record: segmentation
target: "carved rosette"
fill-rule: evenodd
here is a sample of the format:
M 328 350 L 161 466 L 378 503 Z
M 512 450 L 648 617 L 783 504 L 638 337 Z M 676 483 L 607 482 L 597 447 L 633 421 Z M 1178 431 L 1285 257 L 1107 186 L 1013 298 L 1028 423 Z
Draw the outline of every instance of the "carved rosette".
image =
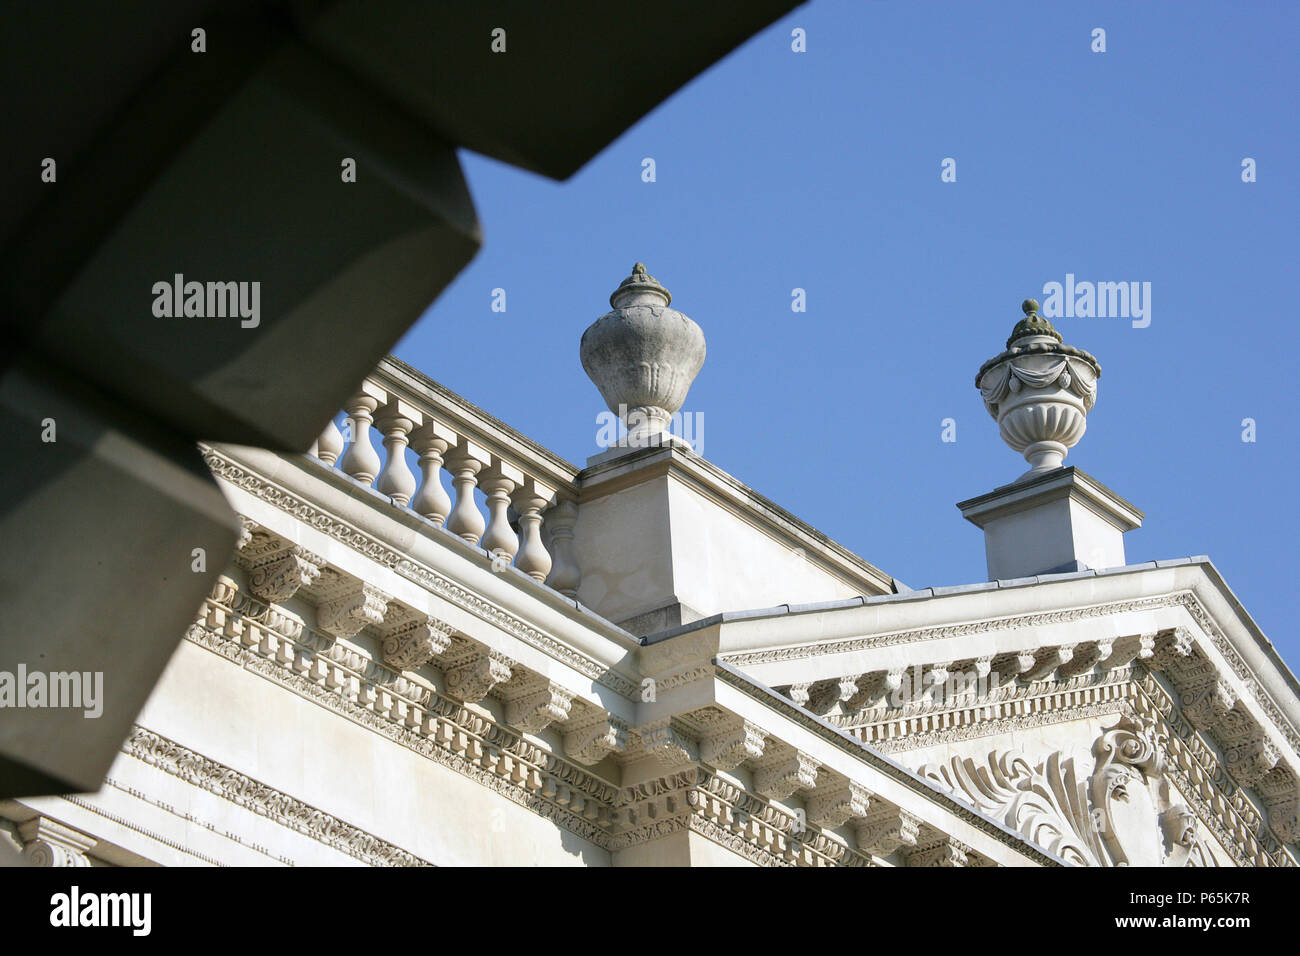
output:
M 1032 467 L 1018 481 L 1059 468 L 1069 449 L 1079 442 L 1086 429 L 1086 416 L 1095 403 L 1100 367 L 1090 353 L 1062 344 L 1062 338 L 1049 321 L 1037 314 L 1038 303 L 1030 298 L 1023 303 L 1024 318 L 1016 326 L 1007 343 L 1007 350 L 982 365 L 975 379 L 987 411 L 998 422 L 1001 438 L 1029 462 Z

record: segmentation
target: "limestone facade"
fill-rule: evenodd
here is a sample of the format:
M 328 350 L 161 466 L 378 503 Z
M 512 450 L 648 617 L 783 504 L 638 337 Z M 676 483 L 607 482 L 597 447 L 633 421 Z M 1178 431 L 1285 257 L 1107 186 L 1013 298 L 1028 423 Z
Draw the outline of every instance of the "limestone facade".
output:
M 1054 444 L 1033 451 L 1029 475 L 962 507 L 989 535 L 989 582 L 912 591 L 703 459 L 681 440 L 661 439 L 643 422 L 639 441 L 603 453 L 579 469 L 393 358 L 369 374 L 345 409 L 349 436 L 331 424 L 307 455 L 213 443 L 201 451 L 243 528 L 233 560 L 199 609 L 98 793 L 23 797 L 0 803 L 0 842 L 34 865 L 225 865 L 1295 866 L 1300 846 L 1300 704 L 1296 680 L 1206 557 L 1124 565 L 1122 535 L 1142 514 L 1083 472 L 1060 467 Z M 631 377 L 602 372 L 607 403 L 673 412 L 698 365 L 659 402 Z M 602 351 L 636 365 L 625 340 Z M 1034 566 L 1066 554 L 1067 570 Z M 1105 567 L 1090 558 L 1101 535 Z M 1070 508 L 1088 511 L 1083 534 Z M 1081 413 L 1084 401 L 1053 396 Z

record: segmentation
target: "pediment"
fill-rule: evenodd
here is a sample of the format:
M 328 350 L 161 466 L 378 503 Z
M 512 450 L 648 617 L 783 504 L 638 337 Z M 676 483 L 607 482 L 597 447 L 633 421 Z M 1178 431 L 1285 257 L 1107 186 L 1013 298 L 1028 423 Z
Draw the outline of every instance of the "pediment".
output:
M 1020 613 L 1003 613 L 986 595 L 980 619 L 946 620 L 934 610 L 911 606 L 920 626 L 905 628 L 907 613 L 892 613 L 878 630 L 844 626 L 854 608 L 832 608 L 769 622 L 747 648 L 744 635 L 722 633 L 719 659 L 772 687 L 777 693 L 985 811 L 988 800 L 1003 800 L 993 815 L 1053 853 L 1095 865 L 1211 865 L 1216 859 L 1244 864 L 1267 860 L 1293 866 L 1300 832 L 1300 735 L 1267 686 L 1278 678 L 1248 661 L 1224 631 L 1234 623 L 1218 620 L 1194 589 L 1181 589 L 1120 600 L 1031 609 L 1024 589 L 1007 606 L 1020 604 Z M 1148 740 L 1158 759 L 1142 769 L 1102 763 L 1098 748 L 1106 735 L 1126 735 L 1129 746 Z M 820 638 L 781 643 L 781 626 Z M 1101 786 L 1127 776 L 1131 786 Z

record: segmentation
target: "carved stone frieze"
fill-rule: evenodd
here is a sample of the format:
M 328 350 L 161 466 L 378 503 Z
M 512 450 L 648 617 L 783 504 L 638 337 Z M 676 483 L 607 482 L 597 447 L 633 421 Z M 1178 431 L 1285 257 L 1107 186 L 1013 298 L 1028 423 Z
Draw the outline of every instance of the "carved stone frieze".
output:
M 124 753 L 286 827 L 339 850 L 365 863 L 382 866 L 429 866 L 428 862 L 359 828 L 304 803 L 291 796 L 208 758 L 150 730 L 137 726 L 122 747 Z

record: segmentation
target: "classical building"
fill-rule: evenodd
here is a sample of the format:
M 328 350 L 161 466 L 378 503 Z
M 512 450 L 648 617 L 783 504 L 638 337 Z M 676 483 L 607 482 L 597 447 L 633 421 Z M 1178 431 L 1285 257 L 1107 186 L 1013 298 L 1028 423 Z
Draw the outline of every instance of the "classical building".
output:
M 959 505 L 986 536 L 988 581 L 913 591 L 707 461 L 665 430 L 705 359 L 704 335 L 639 263 L 581 342 L 582 364 L 628 432 L 580 469 L 394 358 L 375 367 L 307 455 L 207 444 L 201 452 L 241 525 L 237 553 L 200 608 L 97 793 L 18 797 L 0 804 L 0 843 L 35 864 L 1050 866 L 1293 866 L 1297 860 L 1300 687 L 1207 557 L 1126 564 L 1123 536 L 1144 518 L 1136 507 L 1062 458 L 1082 436 L 1101 372 L 1094 356 L 1064 343 L 1030 299 L 1003 350 L 980 368 L 975 383 L 1004 440 L 1030 463 L 1025 475 Z

